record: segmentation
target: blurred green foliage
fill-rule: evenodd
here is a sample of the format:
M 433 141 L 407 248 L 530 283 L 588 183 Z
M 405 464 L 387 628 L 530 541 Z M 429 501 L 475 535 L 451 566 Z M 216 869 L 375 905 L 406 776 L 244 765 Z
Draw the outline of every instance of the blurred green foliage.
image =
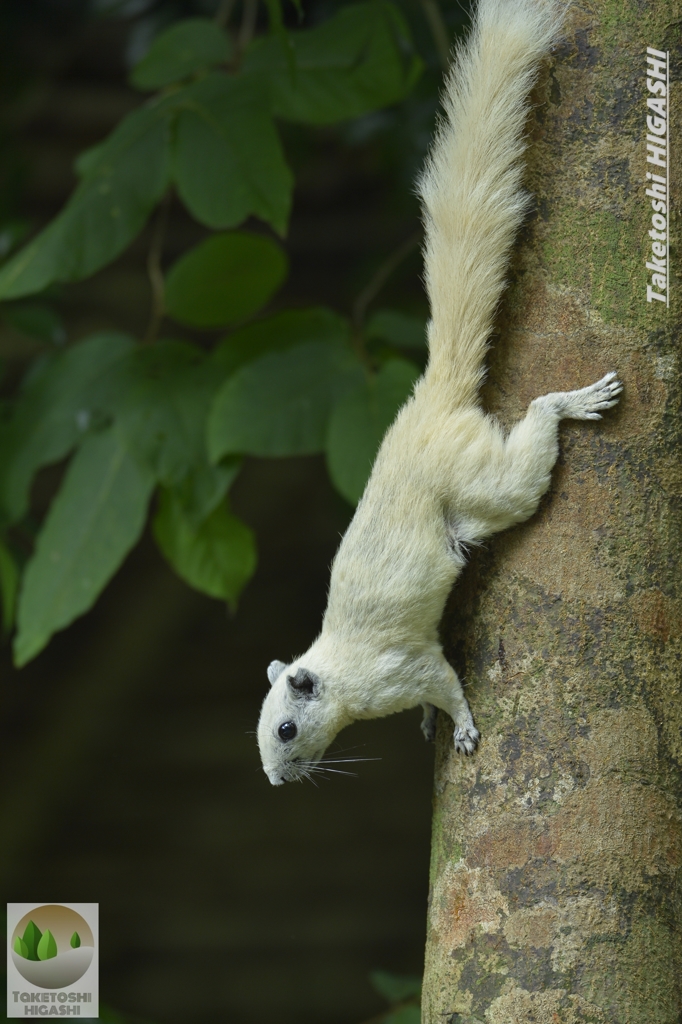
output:
M 424 347 L 424 323 L 395 309 L 364 316 L 382 281 L 366 294 L 349 319 L 322 307 L 263 314 L 289 272 L 285 250 L 267 231 L 286 237 L 294 184 L 278 122 L 320 126 L 343 122 L 349 140 L 380 129 L 397 149 L 408 134 L 406 153 L 420 153 L 435 104 L 436 74 L 420 85 L 425 63 L 433 65 L 439 41 L 429 43 L 428 20 L 418 7 L 409 18 L 391 0 L 362 0 L 326 10 L 310 27 L 301 8 L 292 20 L 277 0 L 268 0 L 263 28 L 245 5 L 220 3 L 215 18 L 185 17 L 160 30 L 130 74 L 131 85 L 147 93 L 106 139 L 78 157 L 79 184 L 57 218 L 22 246 L 26 227 L 14 218 L 0 227 L 0 318 L 43 342 L 18 391 L 5 403 L 0 424 L 0 589 L 5 633 L 15 626 L 14 659 L 21 666 L 41 651 L 52 635 L 89 609 L 140 536 L 153 504 L 153 535 L 168 562 L 189 585 L 233 605 L 257 565 L 254 535 L 228 509 L 227 494 L 243 455 L 280 456 L 325 452 L 332 483 L 351 504 L 359 500 L 383 434 L 410 392 L 421 368 L 405 354 Z M 103 332 L 65 346 L 63 326 L 49 298 L 56 284 L 82 280 L 115 259 L 139 234 L 159 205 L 149 261 L 154 310 L 146 338 Z M 162 273 L 163 210 L 172 189 L 197 222 L 216 232 Z M 69 457 L 70 462 L 26 560 L 17 557 L 13 536 L 29 522 L 29 493 L 38 469 Z M 158 337 L 164 315 L 191 330 L 194 341 L 168 341 Z M 196 331 L 230 329 L 214 346 L 196 341 Z M 234 230 L 254 216 L 264 223 L 264 232 Z
M 374 971 L 369 978 L 376 991 L 388 1002 L 389 1006 L 385 1014 L 373 1018 L 373 1024 L 421 1024 L 421 978 L 414 976 L 399 975 L 383 971 Z
M 420 1024 L 421 977 L 398 974 L 382 970 L 372 971 L 369 980 L 371 985 L 387 1004 L 386 1009 L 371 1018 L 371 1024 Z M 20 955 L 32 960 L 47 959 L 39 954 L 39 947 L 49 935 L 50 956 L 57 955 L 56 943 L 48 929 L 43 934 L 33 921 L 29 921 L 22 938 L 17 938 L 21 948 L 14 951 Z M 135 1015 L 118 1011 L 105 1004 L 100 1003 L 98 1020 L 110 1024 L 151 1024 Z M 80 936 L 75 931 L 70 940 L 70 948 L 78 948 L 81 944 Z M 0 1002 L 0 1021 L 8 1021 L 5 1009 L 6 1003 L 3 998 Z M 7 979 L 5 973 L 0 973 L 0 990 L 5 991 Z M 94 1019 L 80 1018 L 87 1024 Z M 6 916 L 2 915 L 4 926 L 6 932 Z

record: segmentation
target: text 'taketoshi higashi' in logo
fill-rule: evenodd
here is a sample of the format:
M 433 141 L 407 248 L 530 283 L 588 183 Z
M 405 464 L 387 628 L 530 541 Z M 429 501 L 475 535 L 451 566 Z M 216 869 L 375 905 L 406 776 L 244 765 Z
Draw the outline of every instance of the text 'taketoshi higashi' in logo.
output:
M 15 904 L 7 904 L 8 926 L 8 962 L 7 1017 L 50 1016 L 98 1017 L 98 957 L 97 952 L 98 904 Z

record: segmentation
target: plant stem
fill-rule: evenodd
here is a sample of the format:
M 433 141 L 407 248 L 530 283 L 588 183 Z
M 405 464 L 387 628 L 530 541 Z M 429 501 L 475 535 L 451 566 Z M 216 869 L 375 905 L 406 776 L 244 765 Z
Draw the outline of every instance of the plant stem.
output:
M 254 35 L 256 24 L 258 8 L 258 0 L 244 0 L 241 24 L 238 37 L 238 50 L 241 55 L 245 51 Z
M 217 26 L 222 29 L 226 28 L 228 24 L 236 3 L 236 0 L 222 0 L 217 9 L 214 19 Z
M 150 282 L 152 297 L 150 318 L 146 333 L 143 339 L 143 344 L 151 344 L 156 338 L 159 326 L 164 315 L 164 296 L 165 284 L 161 264 L 161 260 L 167 225 L 171 193 L 167 192 L 161 201 L 158 209 L 147 259 L 147 270 Z
M 450 62 L 450 35 L 439 6 L 436 0 L 421 0 L 424 13 L 432 34 L 442 70 L 447 70 Z
M 353 304 L 352 317 L 354 326 L 357 333 L 361 332 L 368 307 L 400 264 L 418 245 L 422 236 L 421 231 L 415 232 L 392 253 L 380 266 L 365 288 L 360 293 Z

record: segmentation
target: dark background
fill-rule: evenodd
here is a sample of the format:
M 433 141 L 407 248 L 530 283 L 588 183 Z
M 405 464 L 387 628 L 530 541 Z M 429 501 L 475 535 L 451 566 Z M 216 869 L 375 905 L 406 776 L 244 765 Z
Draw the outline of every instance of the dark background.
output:
M 90 614 L 54 639 L 44 653 L 20 672 L 12 669 L 8 643 L 2 646 L 0 704 L 0 873 L 6 900 L 98 901 L 101 915 L 101 992 L 104 1003 L 162 1024 L 211 1021 L 354 1024 L 385 1006 L 368 982 L 371 969 L 421 973 L 428 877 L 432 753 L 421 737 L 418 712 L 351 727 L 336 742 L 343 755 L 382 759 L 356 765 L 357 777 L 336 776 L 319 783 L 271 788 L 263 775 L 253 732 L 266 688 L 265 667 L 272 658 L 290 659 L 309 645 L 321 624 L 330 561 L 352 511 L 331 488 L 321 458 L 248 462 L 232 492 L 233 508 L 257 532 L 260 565 L 235 615 L 180 583 L 146 536 Z M 127 64 L 161 19 L 212 11 L 213 3 L 106 2 L 4 0 L 0 7 L 1 108 L 0 213 L 40 227 L 58 211 L 73 186 L 73 156 L 103 137 L 141 98 L 126 85 Z M 288 247 L 293 273 L 272 309 L 324 302 L 346 314 L 380 263 L 419 226 L 411 182 L 430 131 L 438 73 L 418 5 L 409 14 L 430 69 L 409 105 L 344 126 L 316 131 L 284 126 L 285 145 L 298 182 Z M 104 326 L 144 333 L 151 299 L 145 273 L 148 230 L 119 260 L 93 278 L 53 294 L 71 341 Z M 416 250 L 395 274 L 379 302 L 426 314 Z M 0 342 L 5 388 L 10 387 L 39 343 L 3 327 Z M 166 265 L 207 233 L 174 204 L 164 258 Z M 60 466 L 38 477 L 33 509 L 39 518 L 60 480 Z M 330 5 L 318 4 L 307 18 L 328 14 Z

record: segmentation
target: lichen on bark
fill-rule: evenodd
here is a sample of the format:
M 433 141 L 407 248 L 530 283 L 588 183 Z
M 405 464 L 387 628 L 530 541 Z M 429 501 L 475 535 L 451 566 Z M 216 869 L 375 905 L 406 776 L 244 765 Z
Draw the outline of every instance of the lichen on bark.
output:
M 484 395 L 486 405 L 508 425 L 538 393 L 579 387 L 616 368 L 626 386 L 621 405 L 599 423 L 562 426 L 562 452 L 550 492 L 532 521 L 495 539 L 469 566 L 446 611 L 442 632 L 447 653 L 463 676 L 482 740 L 478 753 L 466 761 L 453 753 L 449 718 L 439 717 L 430 898 L 423 1005 L 423 1024 L 678 1024 L 682 1016 L 682 911 L 680 897 L 682 857 L 682 600 L 679 565 L 682 552 L 682 368 L 680 364 L 680 276 L 672 276 L 670 308 L 646 301 L 646 258 L 651 212 L 645 193 L 646 156 L 645 47 L 671 50 L 671 80 L 680 82 L 681 0 L 601 0 L 571 10 L 565 38 L 536 88 L 529 128 L 528 183 L 536 202 L 515 254 Z M 679 177 L 671 167 L 673 274 L 678 230 Z M 680 150 L 680 106 L 673 84 L 670 134 L 672 155 Z

